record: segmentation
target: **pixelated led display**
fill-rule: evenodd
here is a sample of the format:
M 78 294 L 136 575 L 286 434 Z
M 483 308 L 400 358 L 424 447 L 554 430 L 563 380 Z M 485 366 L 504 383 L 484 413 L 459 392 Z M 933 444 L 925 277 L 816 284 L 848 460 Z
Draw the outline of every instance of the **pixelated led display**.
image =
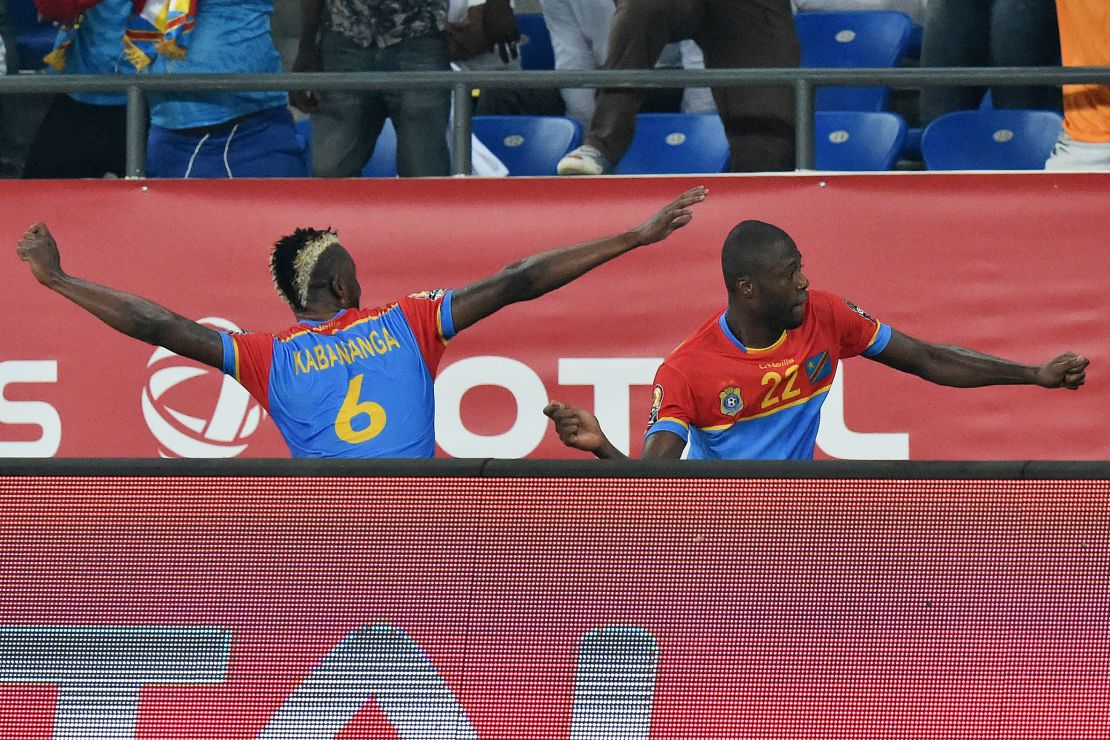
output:
M 1107 481 L 791 480 L 452 478 L 0 477 L 0 738 L 76 740 L 87 738 L 438 738 L 618 740 L 653 738 L 897 738 L 1110 738 L 1110 573 Z

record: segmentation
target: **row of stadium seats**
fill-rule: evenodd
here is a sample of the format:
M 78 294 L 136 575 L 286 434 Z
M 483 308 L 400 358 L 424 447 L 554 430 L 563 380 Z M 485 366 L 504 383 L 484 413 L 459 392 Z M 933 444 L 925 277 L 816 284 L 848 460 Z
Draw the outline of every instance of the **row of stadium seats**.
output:
M 799 13 L 795 17 L 802 54 L 801 66 L 808 68 L 886 68 L 898 66 L 904 58 L 915 52 L 915 44 L 920 44 L 920 31 L 904 13 L 890 11 L 857 11 L 851 12 Z M 824 111 L 881 111 L 887 109 L 891 90 L 885 87 L 827 87 L 817 90 L 816 109 Z M 554 55 L 548 30 L 541 14 L 518 14 L 516 18 L 521 34 L 520 49 L 522 68 L 540 70 L 554 68 Z
M 926 167 L 931 170 L 981 169 L 986 170 L 1041 169 L 1060 133 L 1062 118 L 1049 110 L 987 110 L 955 112 L 937 119 L 923 133 L 921 145 Z M 730 151 L 719 117 L 711 114 L 655 114 L 639 114 L 634 142 L 614 170 L 618 174 L 659 174 L 714 173 L 725 171 Z M 901 117 L 890 112 L 817 112 L 815 132 L 815 169 L 833 171 L 879 171 L 892 169 L 905 143 L 908 128 Z M 472 129 L 479 140 L 505 164 L 511 176 L 553 176 L 558 160 L 581 142 L 581 127 L 570 118 L 538 116 L 475 116 Z M 366 177 L 396 176 L 396 134 L 388 120 L 371 158 L 361 172 Z M 297 123 L 309 157 L 310 120 Z
M 980 111 L 966 111 L 936 120 L 927 130 L 909 129 L 899 116 L 885 112 L 891 91 L 884 87 L 825 87 L 816 91 L 815 164 L 819 170 L 887 170 L 906 152 L 920 153 L 927 169 L 1040 169 L 1061 127 L 1058 114 L 1043 111 Z M 915 26 L 903 13 L 879 11 L 835 13 L 799 13 L 796 18 L 805 67 L 893 67 L 914 51 Z M 721 122 L 713 115 L 644 114 L 639 117 L 636 139 L 615 170 L 618 174 L 719 172 L 727 166 L 728 148 Z M 581 130 L 567 118 L 489 117 L 474 120 L 475 135 L 505 163 L 511 175 L 551 175 L 559 158 L 580 143 Z M 550 40 L 542 14 L 518 14 L 523 67 L 541 70 L 555 66 Z M 19 0 L 8 3 L 22 43 L 44 47 L 23 49 L 22 59 L 36 62 L 51 46 L 56 29 L 36 21 L 31 0 Z M 395 173 L 395 140 L 389 125 L 363 174 L 387 177 Z

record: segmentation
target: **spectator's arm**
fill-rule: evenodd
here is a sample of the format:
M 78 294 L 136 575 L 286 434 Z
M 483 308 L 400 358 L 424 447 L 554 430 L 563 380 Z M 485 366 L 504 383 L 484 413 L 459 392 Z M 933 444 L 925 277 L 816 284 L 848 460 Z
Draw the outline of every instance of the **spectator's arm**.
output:
M 318 44 L 320 25 L 325 0 L 301 0 L 301 29 L 297 54 L 291 72 L 309 72 L 322 70 Z M 305 113 L 311 113 L 319 107 L 319 96 L 312 91 L 294 90 L 289 93 L 290 103 Z

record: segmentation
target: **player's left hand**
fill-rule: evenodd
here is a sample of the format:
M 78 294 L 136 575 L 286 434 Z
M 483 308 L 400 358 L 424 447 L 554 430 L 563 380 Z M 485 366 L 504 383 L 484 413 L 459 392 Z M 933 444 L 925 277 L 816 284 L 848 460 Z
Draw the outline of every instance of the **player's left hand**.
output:
M 666 238 L 674 231 L 688 224 L 693 217 L 689 207 L 707 198 L 708 190 L 703 186 L 697 186 L 685 192 L 658 212 L 650 219 L 632 230 L 636 237 L 636 243 L 641 246 L 654 243 Z
M 20 259 L 28 263 L 35 278 L 44 285 L 48 285 L 57 278 L 63 275 L 60 265 L 60 257 L 56 242 L 45 224 L 40 222 L 33 225 L 25 232 L 18 245 L 17 252 Z
M 1060 355 L 1043 365 L 1037 370 L 1036 377 L 1037 384 L 1046 388 L 1057 388 L 1061 387 L 1071 390 L 1076 390 L 1085 383 L 1085 370 L 1089 363 L 1088 358 L 1069 352 Z

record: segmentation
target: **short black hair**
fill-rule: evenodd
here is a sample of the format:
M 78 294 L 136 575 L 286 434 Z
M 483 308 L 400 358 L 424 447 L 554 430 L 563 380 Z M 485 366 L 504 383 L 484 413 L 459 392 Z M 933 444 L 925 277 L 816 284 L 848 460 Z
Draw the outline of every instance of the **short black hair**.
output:
M 274 245 L 270 258 L 271 275 L 276 289 L 281 297 L 296 311 L 306 310 L 296 288 L 296 257 L 307 245 L 327 236 L 338 237 L 337 233 L 330 225 L 327 229 L 298 228 L 291 234 L 281 237 Z
M 759 271 L 766 266 L 766 255 L 770 248 L 778 244 L 784 245 L 793 245 L 793 240 L 785 231 L 775 225 L 756 220 L 745 220 L 736 225 L 726 237 L 722 250 L 722 271 L 727 290 L 731 293 L 737 280 Z

